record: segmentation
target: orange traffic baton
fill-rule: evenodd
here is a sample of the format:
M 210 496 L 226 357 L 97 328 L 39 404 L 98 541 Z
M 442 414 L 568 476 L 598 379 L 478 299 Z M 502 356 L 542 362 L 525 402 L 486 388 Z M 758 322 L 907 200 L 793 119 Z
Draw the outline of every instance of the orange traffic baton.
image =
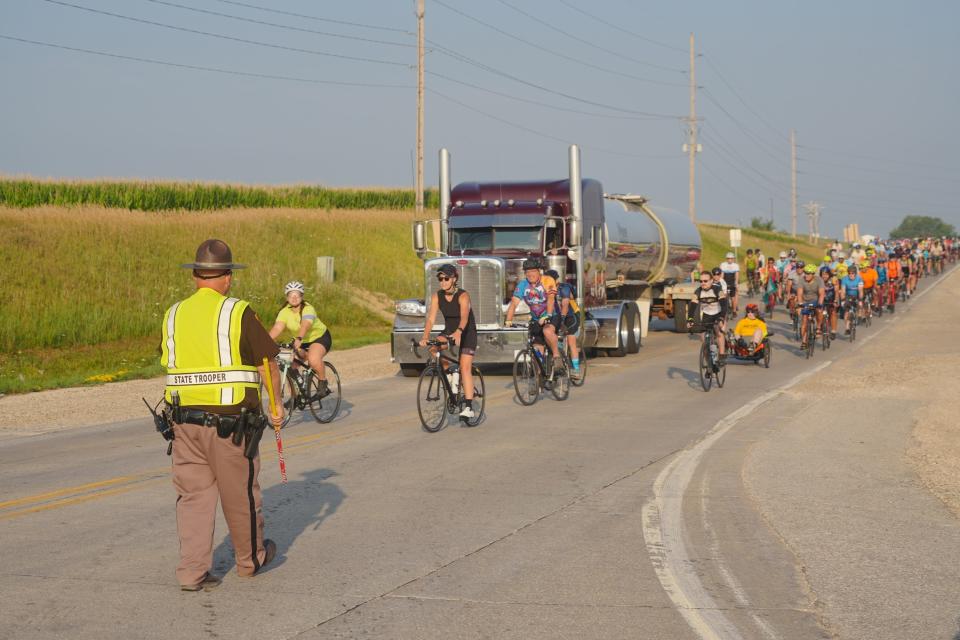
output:
M 272 417 L 276 418 L 278 414 L 276 400 L 272 383 L 272 376 L 267 358 L 263 358 L 263 363 L 267 389 L 269 398 Z M 278 452 L 278 456 L 282 483 L 287 483 L 287 479 L 285 462 L 283 454 L 283 449 L 280 428 L 274 424 L 274 428 Z

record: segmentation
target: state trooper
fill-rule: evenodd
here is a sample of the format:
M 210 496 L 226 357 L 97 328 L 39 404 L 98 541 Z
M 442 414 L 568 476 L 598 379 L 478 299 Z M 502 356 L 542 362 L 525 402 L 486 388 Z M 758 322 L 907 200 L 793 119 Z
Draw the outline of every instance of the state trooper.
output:
M 176 514 L 181 557 L 175 575 L 183 591 L 209 590 L 219 585 L 222 580 L 211 573 L 215 516 L 219 498 L 234 548 L 238 575 L 251 578 L 272 562 L 277 552 L 275 542 L 264 538 L 261 489 L 257 478 L 260 470 L 259 441 L 268 420 L 261 413 L 260 386 L 261 376 L 272 375 L 274 389 L 280 389 L 280 377 L 275 358 L 279 351 L 248 302 L 227 296 L 231 286 L 233 270 L 245 267 L 233 262 L 230 247 L 222 240 L 210 239 L 198 246 L 195 261 L 181 266 L 191 270 L 197 290 L 189 297 L 170 306 L 163 318 L 161 353 L 162 364 L 167 370 L 165 397 L 173 426 L 172 461 L 173 483 L 177 493 Z M 282 404 L 272 422 L 279 427 L 283 420 Z M 262 365 L 264 357 L 270 364 L 267 372 Z

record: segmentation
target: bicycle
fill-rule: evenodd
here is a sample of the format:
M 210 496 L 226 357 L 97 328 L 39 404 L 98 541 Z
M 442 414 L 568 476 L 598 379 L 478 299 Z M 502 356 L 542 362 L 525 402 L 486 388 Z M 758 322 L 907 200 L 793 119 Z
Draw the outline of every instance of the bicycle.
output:
M 279 399 L 285 410 L 283 428 L 289 423 L 294 409 L 303 410 L 309 409 L 315 420 L 321 423 L 330 423 L 338 415 L 342 400 L 340 377 L 335 367 L 329 361 L 324 361 L 327 386 L 327 394 L 320 391 L 320 380 L 307 361 L 299 357 L 292 348 L 292 344 L 280 344 L 281 350 L 276 359 L 280 370 L 281 386 L 279 393 Z M 270 416 L 269 397 L 263 385 L 261 385 L 261 397 L 265 414 Z
M 518 400 L 525 406 L 531 406 L 537 402 L 543 389 L 548 388 L 557 401 L 565 401 L 569 394 L 570 379 L 565 360 L 562 356 L 557 361 L 546 347 L 543 354 L 536 348 L 535 329 L 536 321 L 532 321 L 527 328 L 526 346 L 516 354 L 513 366 L 513 383 Z M 551 371 L 553 375 L 552 382 L 549 378 Z
M 801 348 L 805 353 L 807 359 L 811 358 L 815 350 L 817 322 L 820 313 L 815 302 L 805 302 L 800 305 L 799 312 L 802 319 L 801 336 L 805 336 L 804 340 L 801 344 Z
M 825 303 L 825 306 L 821 310 L 821 318 L 822 348 L 823 352 L 830 348 L 832 340 L 832 332 L 831 317 L 832 303 Z
M 564 359 L 564 363 L 569 374 L 569 380 L 572 385 L 576 387 L 581 387 L 584 385 L 587 371 L 587 360 L 585 350 L 582 348 L 578 349 L 579 353 L 579 375 L 574 375 L 572 359 L 572 348 L 567 338 L 568 334 L 565 326 L 561 325 L 558 335 L 558 349 Z
M 454 391 L 451 380 L 459 371 L 459 353 L 451 357 L 441 352 L 450 346 L 449 342 L 433 339 L 427 341 L 427 346 L 432 347 L 428 363 L 420 374 L 417 390 L 417 407 L 422 426 L 427 432 L 436 433 L 446 425 L 447 415 L 457 415 L 462 411 L 466 400 L 462 384 L 457 384 Z M 473 407 L 474 418 L 460 418 L 464 424 L 471 427 L 478 425 L 485 418 L 485 383 L 479 370 L 474 364 L 471 368 L 474 387 Z M 415 355 L 420 356 L 418 349 L 420 343 L 416 340 L 411 340 Z M 444 370 L 442 363 L 450 365 Z
M 859 315 L 858 310 L 860 306 L 859 299 L 848 297 L 843 301 L 844 319 L 849 335 L 849 339 L 851 343 L 855 341 L 856 335 L 856 330 L 859 323 Z
M 699 354 L 699 372 L 701 384 L 704 391 L 708 393 L 715 379 L 719 389 L 725 385 L 726 367 L 726 361 L 719 356 L 719 347 L 716 341 L 716 329 L 713 322 L 705 325 L 701 324 L 699 329 L 691 325 L 691 331 L 701 332 L 704 334 Z

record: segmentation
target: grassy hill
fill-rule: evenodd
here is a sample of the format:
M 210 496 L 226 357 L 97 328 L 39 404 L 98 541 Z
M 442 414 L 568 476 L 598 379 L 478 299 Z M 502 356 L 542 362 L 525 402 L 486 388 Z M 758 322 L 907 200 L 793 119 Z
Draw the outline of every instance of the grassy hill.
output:
M 776 257 L 779 252 L 795 248 L 801 258 L 805 261 L 819 264 L 824 257 L 827 238 L 818 243 L 812 243 L 802 236 L 794 238 L 786 234 L 743 228 L 741 249 L 736 250 L 742 266 L 746 250 L 760 248 L 766 256 Z M 731 250 L 729 246 L 729 230 L 736 227 L 709 223 L 698 224 L 703 244 L 703 257 L 702 262 L 705 268 L 715 266 L 722 262 L 726 253 Z

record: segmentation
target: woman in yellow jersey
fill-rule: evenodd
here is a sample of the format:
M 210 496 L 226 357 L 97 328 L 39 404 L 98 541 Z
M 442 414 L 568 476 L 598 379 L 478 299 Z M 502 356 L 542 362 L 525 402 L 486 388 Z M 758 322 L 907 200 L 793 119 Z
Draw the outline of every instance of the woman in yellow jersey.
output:
M 332 347 L 332 338 L 329 330 L 318 318 L 315 308 L 304 300 L 305 288 L 303 282 L 291 281 L 285 285 L 284 291 L 287 303 L 280 309 L 274 325 L 268 333 L 275 340 L 282 335 L 292 337 L 294 350 L 306 350 L 306 359 L 320 381 L 320 398 L 330 394 L 327 384 L 323 359 Z

